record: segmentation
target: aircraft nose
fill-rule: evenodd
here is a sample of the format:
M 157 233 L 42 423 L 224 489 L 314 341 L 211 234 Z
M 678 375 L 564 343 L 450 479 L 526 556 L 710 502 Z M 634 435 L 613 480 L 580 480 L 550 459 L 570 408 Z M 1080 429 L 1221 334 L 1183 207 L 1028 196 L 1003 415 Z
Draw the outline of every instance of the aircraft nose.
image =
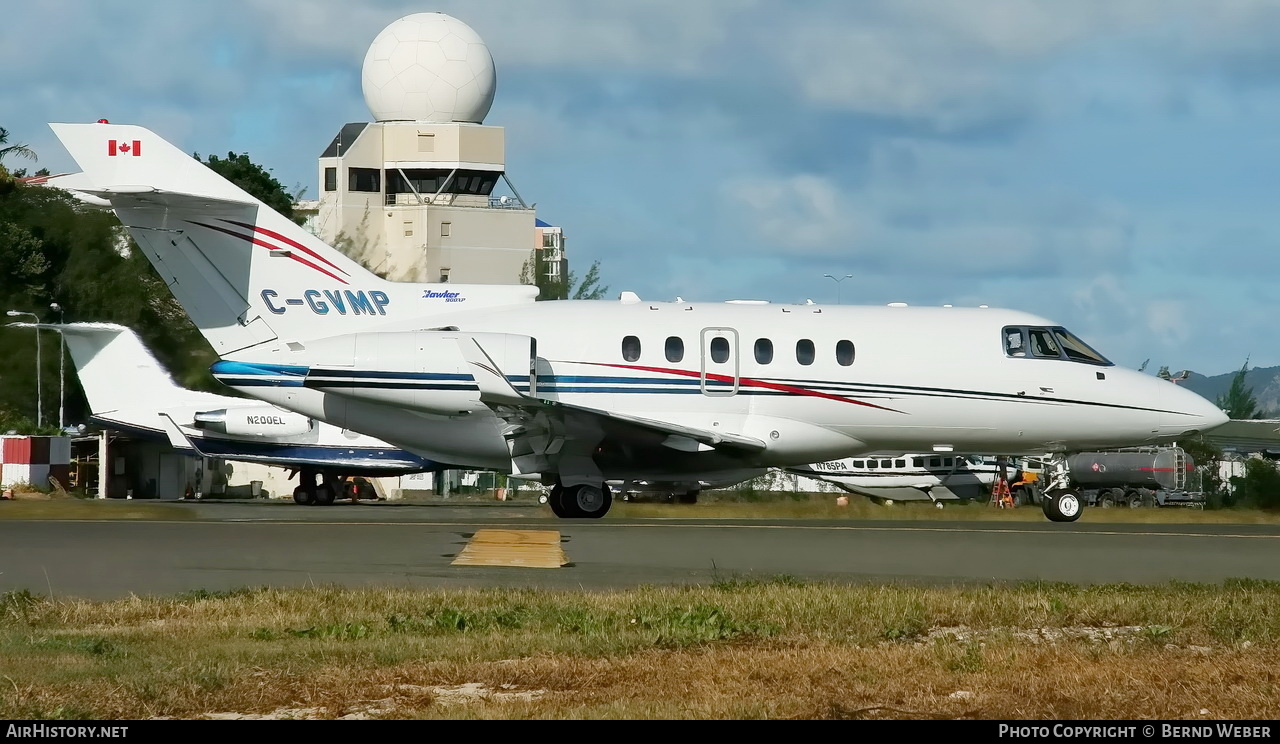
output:
M 1176 403 L 1171 409 L 1178 412 L 1168 416 L 1163 429 L 1178 434 L 1195 432 L 1203 433 L 1229 422 L 1230 417 L 1214 403 L 1191 391 L 1179 388 Z

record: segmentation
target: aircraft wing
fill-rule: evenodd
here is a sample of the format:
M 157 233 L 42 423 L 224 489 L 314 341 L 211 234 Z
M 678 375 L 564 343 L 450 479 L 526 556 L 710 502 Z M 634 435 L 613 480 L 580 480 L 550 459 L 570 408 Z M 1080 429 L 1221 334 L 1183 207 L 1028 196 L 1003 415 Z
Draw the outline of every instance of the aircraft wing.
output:
M 1252 420 L 1232 419 L 1225 424 L 1214 428 L 1204 435 L 1207 440 L 1221 448 L 1245 451 L 1264 451 L 1273 452 L 1280 451 L 1280 420 Z
M 511 454 L 514 473 L 558 472 L 565 486 L 597 481 L 601 474 L 595 457 L 619 451 L 630 459 L 714 452 L 744 462 L 768 447 L 764 441 L 743 435 L 708 430 L 529 396 L 517 391 L 474 338 L 458 338 L 460 349 L 480 390 L 480 397 L 507 425 L 504 432 Z

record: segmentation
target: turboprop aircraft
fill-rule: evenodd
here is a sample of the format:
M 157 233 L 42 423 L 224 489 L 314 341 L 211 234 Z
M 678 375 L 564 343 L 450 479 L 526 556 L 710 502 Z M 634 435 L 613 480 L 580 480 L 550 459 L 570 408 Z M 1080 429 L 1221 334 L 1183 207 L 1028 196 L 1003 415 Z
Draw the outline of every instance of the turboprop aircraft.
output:
M 328 505 L 341 496 L 339 484 L 344 476 L 382 477 L 435 470 L 444 467 L 423 457 L 353 431 L 345 430 L 257 400 L 189 390 L 178 386 L 132 330 L 123 326 L 104 323 L 38 324 L 13 322 L 10 326 L 53 330 L 62 332 L 95 421 L 109 428 L 155 438 L 167 438 L 174 447 L 203 456 L 280 466 L 298 470 L 300 483 L 292 494 L 298 503 Z
M 1060 453 L 1176 439 L 1223 424 L 1228 417 L 1202 397 L 1156 378 L 1115 366 L 1060 324 L 1028 313 L 990 308 L 794 306 L 755 301 L 718 303 L 650 302 L 624 291 L 619 301 L 536 302 L 534 287 L 395 283 L 382 280 L 150 131 L 133 125 L 51 124 L 82 170 L 60 185 L 110 205 L 219 356 L 212 372 L 223 383 L 283 408 L 383 439 L 430 460 L 538 477 L 551 486 L 550 505 L 560 517 L 602 517 L 612 504 L 607 481 L 707 482 L 749 478 L 763 468 L 795 466 L 876 451 L 1020 453 Z M 1082 508 L 1063 465 L 1043 506 L 1050 520 L 1074 521 Z

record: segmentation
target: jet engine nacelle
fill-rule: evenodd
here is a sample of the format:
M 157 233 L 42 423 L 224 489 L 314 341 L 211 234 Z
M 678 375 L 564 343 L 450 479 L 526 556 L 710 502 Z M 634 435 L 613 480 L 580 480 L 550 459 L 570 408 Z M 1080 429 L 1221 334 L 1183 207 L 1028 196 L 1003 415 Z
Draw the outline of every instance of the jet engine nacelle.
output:
M 423 331 L 361 333 L 308 342 L 303 351 L 308 361 L 307 386 L 337 395 L 447 416 L 465 415 L 488 408 L 479 400 L 479 391 L 459 344 L 475 342 L 520 392 L 536 394 L 536 340 L 529 336 L 510 334 L 431 330 Z
M 199 428 L 232 436 L 249 437 L 295 437 L 309 433 L 315 425 L 311 418 L 296 413 L 285 411 L 269 405 L 233 407 L 197 413 L 194 417 L 194 425 Z

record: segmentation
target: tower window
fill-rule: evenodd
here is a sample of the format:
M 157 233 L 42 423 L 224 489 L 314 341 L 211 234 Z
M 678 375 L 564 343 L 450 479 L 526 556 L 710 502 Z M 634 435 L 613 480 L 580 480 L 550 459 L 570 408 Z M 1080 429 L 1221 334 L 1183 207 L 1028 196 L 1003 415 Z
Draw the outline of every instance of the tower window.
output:
M 327 192 L 333 192 L 337 190 L 337 167 L 326 167 L 324 170 L 324 190 Z
M 380 173 L 379 169 L 348 167 L 349 179 L 348 190 L 355 192 L 380 192 Z

